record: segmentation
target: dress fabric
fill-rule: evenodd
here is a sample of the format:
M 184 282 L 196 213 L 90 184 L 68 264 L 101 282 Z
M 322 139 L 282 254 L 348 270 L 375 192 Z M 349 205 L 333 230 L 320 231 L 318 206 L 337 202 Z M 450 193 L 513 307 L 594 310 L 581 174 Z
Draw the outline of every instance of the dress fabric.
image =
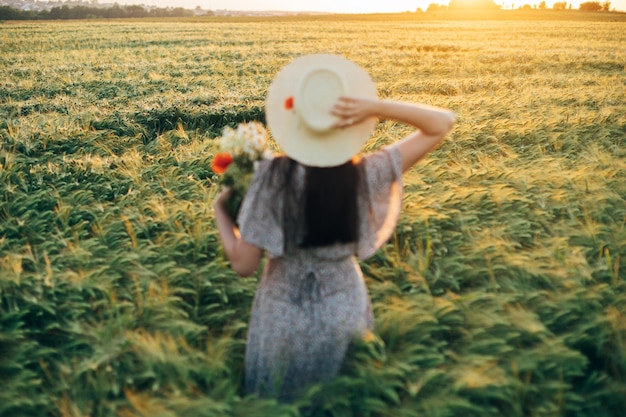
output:
M 351 340 L 374 326 L 369 297 L 358 262 L 372 255 L 389 238 L 395 227 L 400 210 L 402 197 L 401 170 L 401 156 L 397 147 L 392 146 L 367 155 L 357 163 L 361 173 L 358 195 L 359 237 L 358 242 L 315 248 L 299 248 L 297 242 L 303 235 L 298 199 L 303 189 L 305 168 L 297 163 L 293 172 L 285 173 L 272 170 L 272 160 L 263 161 L 258 167 L 242 206 L 238 219 L 240 233 L 243 239 L 265 250 L 268 258 L 254 299 L 249 326 L 245 362 L 245 384 L 247 392 L 287 400 L 293 399 L 301 390 L 310 384 L 327 380 L 337 375 Z M 279 191 L 281 175 L 292 175 L 293 192 L 289 201 Z

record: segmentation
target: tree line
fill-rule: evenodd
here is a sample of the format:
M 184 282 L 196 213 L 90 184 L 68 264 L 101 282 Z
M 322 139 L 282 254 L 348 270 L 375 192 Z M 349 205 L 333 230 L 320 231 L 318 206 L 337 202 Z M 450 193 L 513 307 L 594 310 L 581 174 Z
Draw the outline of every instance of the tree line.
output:
M 490 9 L 499 9 L 502 7 L 496 4 L 493 0 L 451 0 L 448 6 L 432 3 L 428 6 L 427 11 L 432 12 L 451 10 L 460 10 L 479 9 L 483 10 Z M 579 6 L 579 10 L 584 11 L 610 11 L 611 3 L 610 1 L 588 1 L 580 4 Z M 553 10 L 561 10 L 572 9 L 572 5 L 568 5 L 566 1 L 561 1 L 554 3 Z M 538 6 L 534 7 L 542 10 L 547 10 L 548 8 L 545 1 L 541 1 Z M 525 5 L 518 8 L 522 9 L 532 9 L 531 5 L 525 4 Z
M 179 17 L 194 16 L 194 11 L 180 7 L 172 8 L 153 8 L 148 10 L 142 6 L 136 5 L 121 6 L 116 4 L 111 7 L 103 8 L 98 8 L 82 6 L 69 7 L 68 5 L 53 8 L 49 10 L 31 11 L 27 10 L 20 10 L 7 6 L 0 6 L 0 20 L 59 20 L 82 19 L 93 19 L 132 18 L 161 17 Z

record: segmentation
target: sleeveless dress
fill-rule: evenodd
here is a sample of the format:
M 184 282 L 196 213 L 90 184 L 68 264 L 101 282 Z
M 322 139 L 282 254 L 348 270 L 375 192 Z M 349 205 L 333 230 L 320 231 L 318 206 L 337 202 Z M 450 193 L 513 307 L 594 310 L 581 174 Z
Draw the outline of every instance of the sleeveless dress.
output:
M 271 160 L 262 161 L 257 168 L 238 217 L 239 231 L 244 240 L 263 249 L 268 257 L 253 303 L 248 331 L 245 362 L 245 385 L 247 393 L 256 393 L 260 396 L 291 400 L 307 385 L 327 380 L 337 375 L 351 340 L 374 326 L 370 300 L 358 262 L 372 255 L 388 239 L 395 228 L 401 207 L 402 196 L 401 169 L 401 155 L 397 147 L 391 146 L 365 156 L 357 163 L 361 173 L 358 195 L 359 242 L 314 248 L 299 248 L 296 242 L 301 232 L 302 225 L 289 223 L 290 214 L 297 207 L 289 207 L 288 202 L 272 189 L 280 182 L 271 177 Z M 302 191 L 305 168 L 297 163 L 293 178 L 296 194 Z

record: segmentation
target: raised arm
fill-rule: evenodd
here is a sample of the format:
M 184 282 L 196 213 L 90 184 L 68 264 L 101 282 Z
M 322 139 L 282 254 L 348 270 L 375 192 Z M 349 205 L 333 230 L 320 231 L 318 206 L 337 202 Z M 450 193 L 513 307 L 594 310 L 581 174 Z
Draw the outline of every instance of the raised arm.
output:
M 436 147 L 451 129 L 455 120 L 454 113 L 450 110 L 419 104 L 382 100 L 377 100 L 345 97 L 340 99 L 331 112 L 340 118 L 335 127 L 344 128 L 372 117 L 395 120 L 412 126 L 417 129 L 395 145 L 399 148 L 402 155 L 402 170 L 406 171 Z

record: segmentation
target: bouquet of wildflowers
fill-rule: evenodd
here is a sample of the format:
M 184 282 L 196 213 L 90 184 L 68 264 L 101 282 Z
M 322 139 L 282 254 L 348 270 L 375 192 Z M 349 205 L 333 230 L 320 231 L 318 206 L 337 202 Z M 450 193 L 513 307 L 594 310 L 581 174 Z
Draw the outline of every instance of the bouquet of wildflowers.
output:
M 211 167 L 214 173 L 221 175 L 220 184 L 233 189 L 233 193 L 228 202 L 228 210 L 231 217 L 235 220 L 251 181 L 258 161 L 268 157 L 270 153 L 267 149 L 267 133 L 265 127 L 259 122 L 239 123 L 236 129 L 225 127 L 219 140 L 218 151 L 212 160 Z

